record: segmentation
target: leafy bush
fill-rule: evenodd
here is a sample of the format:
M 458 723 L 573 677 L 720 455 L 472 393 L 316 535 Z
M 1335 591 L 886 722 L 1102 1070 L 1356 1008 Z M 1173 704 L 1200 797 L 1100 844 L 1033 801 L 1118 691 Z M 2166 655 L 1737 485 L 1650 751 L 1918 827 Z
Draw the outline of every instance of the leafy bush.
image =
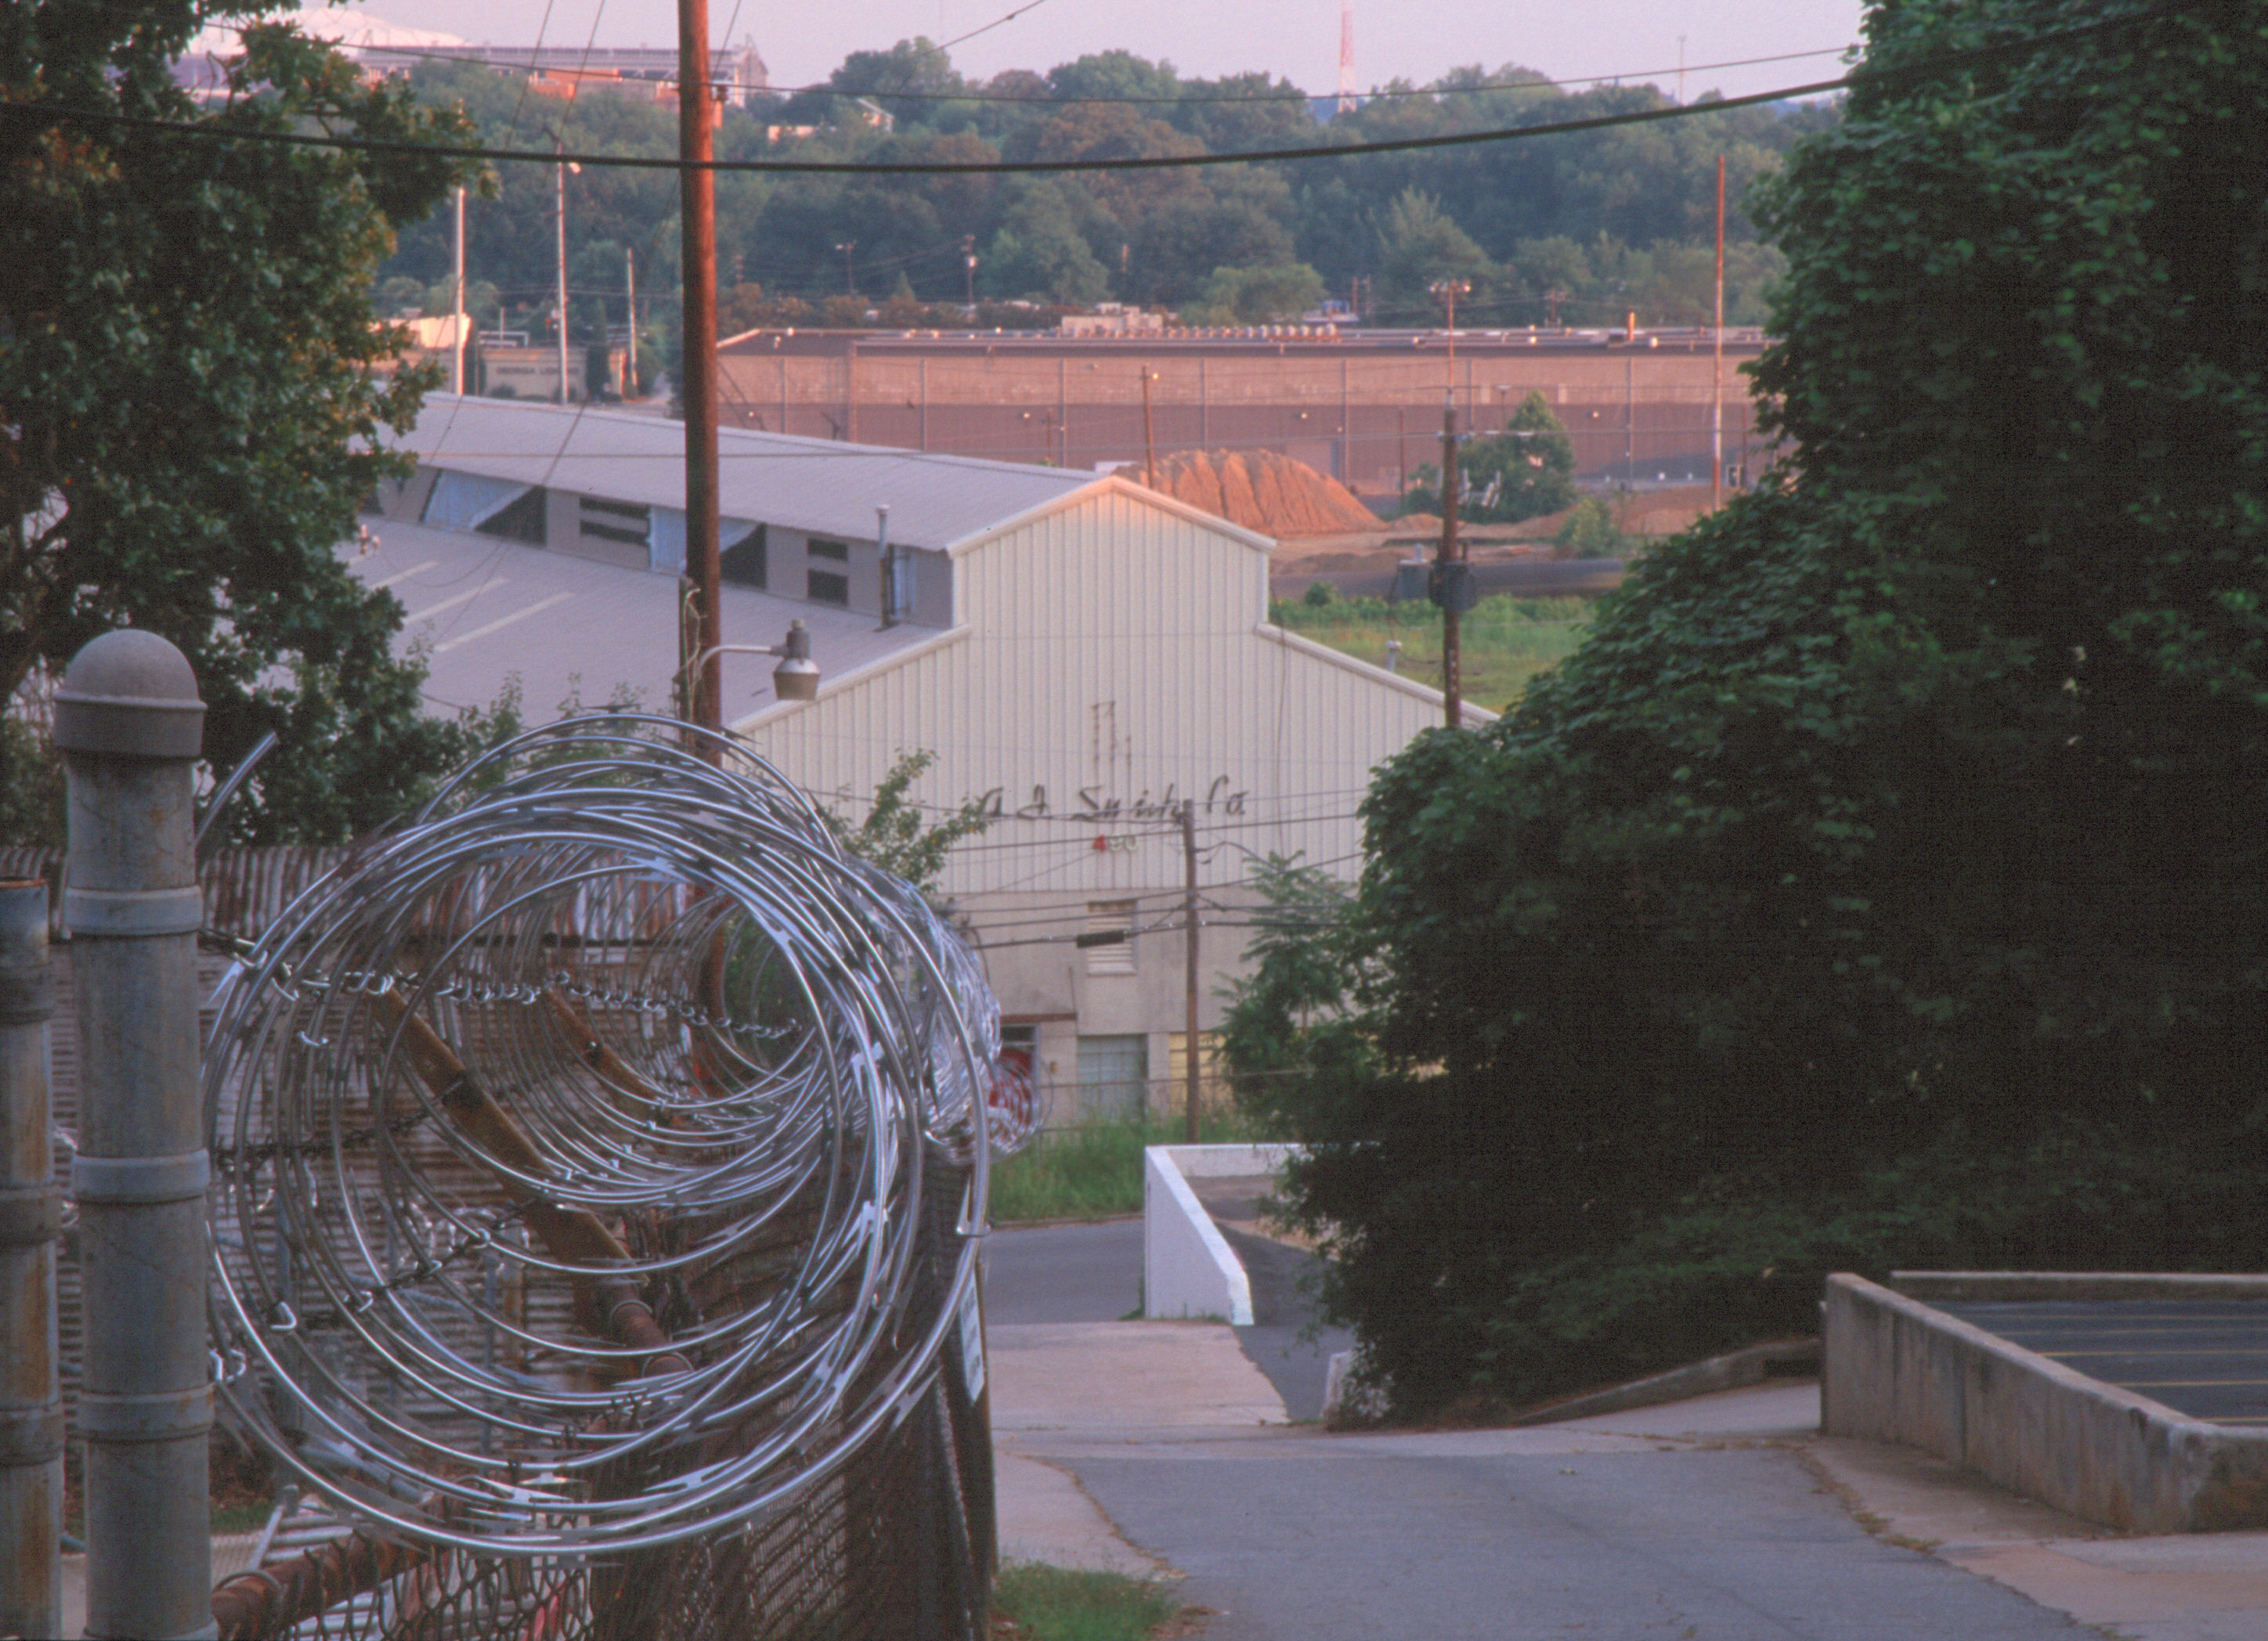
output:
M 1631 549 L 1631 541 L 1616 526 L 1614 514 L 1605 501 L 1598 497 L 1588 497 L 1578 502 L 1553 539 L 1555 547 L 1578 559 L 1619 558 Z
M 2045 0 L 1918 0 L 1869 13 L 1869 67 L 1932 70 L 1870 78 L 1761 197 L 1791 264 L 1756 383 L 1802 465 L 1646 556 L 1578 651 L 1485 732 L 1428 733 L 1382 769 L 1364 807 L 1370 857 L 1358 897 L 1329 936 L 1330 984 L 1261 971 L 1254 996 L 1294 998 L 1243 1035 L 1306 1072 L 1274 1108 L 1314 1150 L 1288 1181 L 1294 1207 L 1333 1255 L 1326 1301 L 1357 1328 L 1403 1409 L 1527 1399 L 1809 1325 L 1822 1270 L 1933 1262 L 2216 1269 L 2257 1267 L 2268 1227 L 2257 1046 L 2268 1036 L 2268 330 L 2226 322 L 2244 293 L 2268 288 L 2268 212 L 2255 154 L 2268 92 L 2268 34 L 2239 9 L 2075 8 Z M 2039 46 L 1946 65 L 1948 49 L 2036 39 Z
M 1498 434 L 1474 437 L 1463 444 L 1458 460 L 1460 518 L 1477 522 L 1515 522 L 1560 511 L 1577 500 L 1572 476 L 1575 460 L 1572 440 L 1540 392 L 1531 391 Z M 1422 465 L 1404 498 L 1404 511 L 1439 512 L 1441 505 L 1440 469 Z

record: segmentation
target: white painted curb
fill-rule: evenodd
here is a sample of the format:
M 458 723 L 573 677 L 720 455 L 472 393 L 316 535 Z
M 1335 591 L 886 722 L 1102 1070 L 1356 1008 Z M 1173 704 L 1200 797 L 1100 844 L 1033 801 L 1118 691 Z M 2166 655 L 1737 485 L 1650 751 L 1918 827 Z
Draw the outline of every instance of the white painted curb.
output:
M 1146 1147 L 1145 1161 L 1145 1316 L 1154 1321 L 1218 1316 L 1235 1326 L 1251 1326 L 1254 1321 L 1249 1280 L 1244 1268 L 1188 1183 L 1189 1178 L 1274 1174 L 1297 1147 L 1276 1144 Z

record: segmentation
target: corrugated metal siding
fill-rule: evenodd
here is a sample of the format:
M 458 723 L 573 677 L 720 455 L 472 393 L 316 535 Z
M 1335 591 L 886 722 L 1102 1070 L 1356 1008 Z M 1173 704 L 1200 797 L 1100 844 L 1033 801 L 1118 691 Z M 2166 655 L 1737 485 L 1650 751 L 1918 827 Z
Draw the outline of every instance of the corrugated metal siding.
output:
M 983 839 L 956 853 L 944 887 L 954 894 L 1023 889 L 1111 894 L 1179 887 L 1183 865 L 1166 802 L 1195 796 L 1204 841 L 1338 860 L 1359 846 L 1353 809 L 1375 765 L 1440 717 L 1438 699 L 1316 654 L 1263 627 L 1266 556 L 1239 541 L 1125 494 L 1101 494 L 1003 534 L 959 560 L 965 635 L 755 730 L 754 740 L 793 779 L 856 808 L 900 751 L 922 747 L 939 755 L 917 795 L 939 805 L 997 791 L 1003 818 Z M 1132 851 L 1093 849 L 1097 835 L 1142 835 Z M 1039 798 L 1044 787 L 1047 819 L 1017 817 Z M 1082 814 L 1116 799 L 1115 817 Z M 1241 875 L 1215 867 L 1209 879 Z

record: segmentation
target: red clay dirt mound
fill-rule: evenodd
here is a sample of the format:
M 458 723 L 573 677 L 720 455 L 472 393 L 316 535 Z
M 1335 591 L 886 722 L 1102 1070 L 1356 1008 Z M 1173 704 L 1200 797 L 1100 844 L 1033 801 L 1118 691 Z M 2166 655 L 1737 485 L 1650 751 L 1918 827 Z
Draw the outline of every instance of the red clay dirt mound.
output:
M 1273 452 L 1181 451 L 1158 458 L 1156 489 L 1244 527 L 1279 539 L 1342 534 L 1381 527 L 1379 519 L 1337 481 L 1302 463 Z M 1145 480 L 1144 467 L 1138 464 L 1120 468 L 1120 474 L 1138 482 Z

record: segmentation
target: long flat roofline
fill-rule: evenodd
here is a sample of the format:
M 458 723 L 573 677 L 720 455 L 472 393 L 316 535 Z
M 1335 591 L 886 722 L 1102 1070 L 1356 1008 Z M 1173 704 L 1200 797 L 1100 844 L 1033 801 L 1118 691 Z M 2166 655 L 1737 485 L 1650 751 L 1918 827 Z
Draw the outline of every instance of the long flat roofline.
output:
M 1252 352 L 1273 356 L 1287 350 L 1398 352 L 1447 348 L 1452 334 L 1443 330 L 1342 330 L 1335 335 L 1287 333 L 1278 336 L 1246 334 L 1209 335 L 1183 331 L 1128 335 L 1064 335 L 1049 332 L 905 330 L 890 331 L 777 326 L 748 331 L 719 342 L 721 353 L 773 353 L 783 338 L 794 351 L 823 351 L 856 344 L 860 350 L 1062 350 L 1083 353 L 1155 353 L 1163 351 Z M 1709 327 L 1641 328 L 1633 339 L 1622 330 L 1478 329 L 1460 327 L 1454 335 L 1457 348 L 1491 353 L 1541 350 L 1631 352 L 1698 350 L 1714 345 Z M 1766 340 L 1760 327 L 1727 327 L 1723 343 L 1727 352 L 1762 350 Z

